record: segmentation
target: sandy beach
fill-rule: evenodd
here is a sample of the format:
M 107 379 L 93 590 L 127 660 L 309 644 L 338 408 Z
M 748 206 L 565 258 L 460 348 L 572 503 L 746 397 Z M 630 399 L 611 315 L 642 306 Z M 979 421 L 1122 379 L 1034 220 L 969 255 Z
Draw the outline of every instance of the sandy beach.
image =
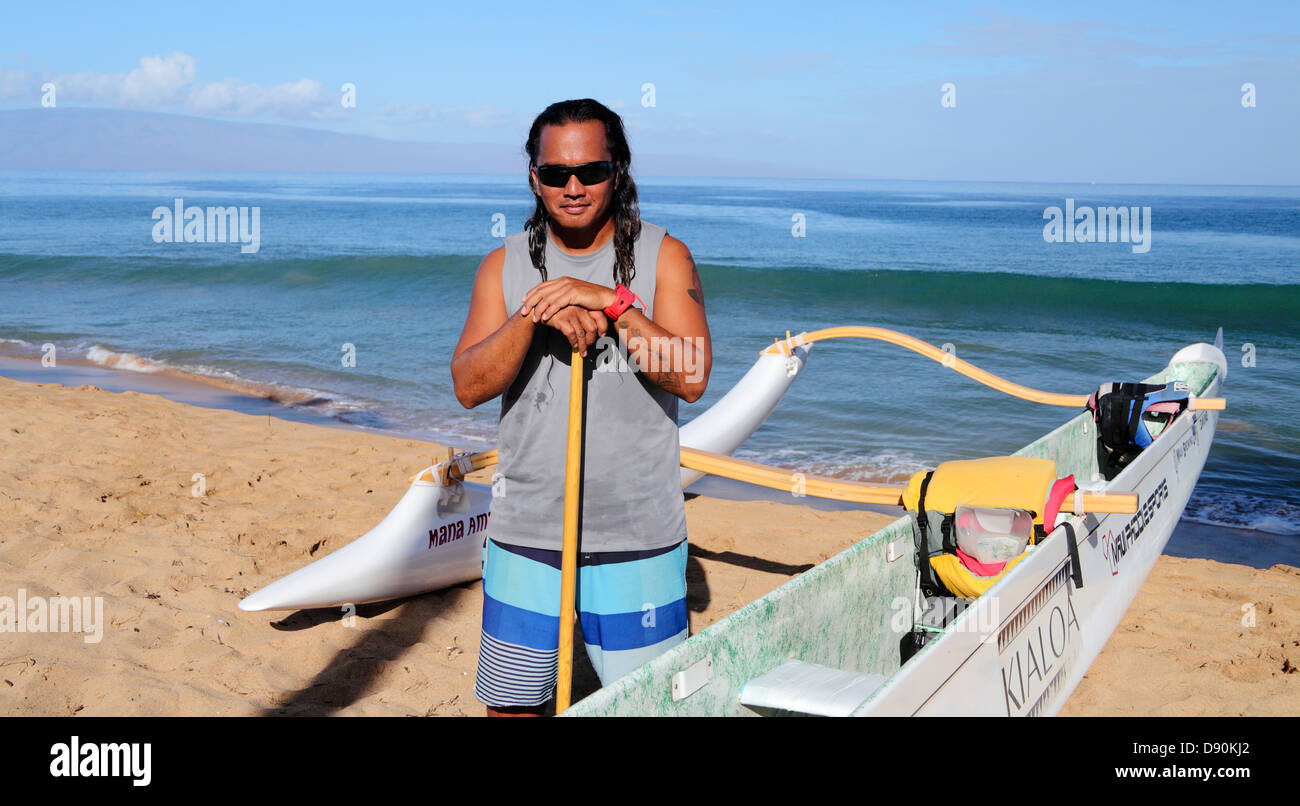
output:
M 366 532 L 393 506 L 414 473 L 445 453 L 442 445 L 182 403 L 155 395 L 0 379 L 0 595 L 103 597 L 102 641 L 75 633 L 6 633 L 0 636 L 0 713 L 7 715 L 481 715 L 473 694 L 482 588 L 478 581 L 395 603 L 359 607 L 354 622 L 341 612 L 245 613 L 236 608 L 240 598 Z M 1180 556 L 1163 556 L 1112 638 L 1062 712 L 1068 715 L 1300 715 L 1300 569 L 1279 563 L 1258 567 Z M 769 501 L 730 501 L 700 495 L 686 502 L 691 554 L 688 577 L 692 632 L 702 628 L 869 534 L 893 518 L 868 511 L 831 511 Z M 596 679 L 579 651 L 575 698 L 594 691 Z

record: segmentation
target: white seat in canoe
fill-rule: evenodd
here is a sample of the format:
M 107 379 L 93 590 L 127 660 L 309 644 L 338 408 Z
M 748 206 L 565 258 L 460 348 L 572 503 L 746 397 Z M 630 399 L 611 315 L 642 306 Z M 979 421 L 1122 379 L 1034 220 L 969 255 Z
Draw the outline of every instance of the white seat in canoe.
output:
M 792 659 L 773 670 L 747 682 L 740 691 L 740 700 L 744 705 L 826 716 L 848 716 L 887 680 L 885 675 L 850 672 Z

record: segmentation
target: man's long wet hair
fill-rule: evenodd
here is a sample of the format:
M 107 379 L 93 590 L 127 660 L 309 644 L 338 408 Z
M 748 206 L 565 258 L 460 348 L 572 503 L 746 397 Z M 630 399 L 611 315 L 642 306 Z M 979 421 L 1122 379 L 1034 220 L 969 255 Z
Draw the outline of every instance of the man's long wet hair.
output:
M 616 184 L 612 206 L 615 230 L 613 239 L 615 252 L 613 279 L 629 287 L 635 272 L 633 247 L 641 228 L 637 190 L 630 174 L 631 155 L 621 119 L 616 113 L 597 101 L 589 99 L 559 101 L 547 107 L 532 123 L 525 147 L 530 172 L 537 167 L 541 132 L 545 126 L 598 120 L 604 125 L 607 147 L 617 167 L 612 179 Z M 547 229 L 551 219 L 539 193 L 534 188 L 536 205 L 533 215 L 525 222 L 531 260 L 544 281 L 548 279 L 545 260 Z

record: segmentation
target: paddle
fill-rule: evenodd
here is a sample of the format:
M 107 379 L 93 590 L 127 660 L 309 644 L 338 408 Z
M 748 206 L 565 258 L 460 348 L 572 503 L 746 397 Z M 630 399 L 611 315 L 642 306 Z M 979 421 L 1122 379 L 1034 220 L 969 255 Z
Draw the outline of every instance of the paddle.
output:
M 556 714 L 569 708 L 571 697 L 573 654 L 573 635 L 577 572 L 577 531 L 579 520 L 579 488 L 581 476 L 583 385 L 583 357 L 575 350 L 571 353 L 570 396 L 566 459 L 561 591 L 558 657 L 559 661 L 556 701 Z

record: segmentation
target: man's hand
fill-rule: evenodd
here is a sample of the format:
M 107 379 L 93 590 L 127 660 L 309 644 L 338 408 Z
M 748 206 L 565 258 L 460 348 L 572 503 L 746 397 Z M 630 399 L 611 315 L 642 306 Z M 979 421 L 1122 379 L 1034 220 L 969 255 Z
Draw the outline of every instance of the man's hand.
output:
M 523 299 L 523 311 L 530 313 L 534 322 L 546 322 L 562 309 L 571 306 L 578 306 L 589 311 L 598 312 L 618 301 L 616 292 L 611 288 L 568 277 L 563 277 L 541 283 L 529 291 Z
M 587 348 L 596 342 L 599 337 L 605 334 L 608 324 L 608 319 L 602 311 L 594 311 L 578 305 L 570 305 L 562 308 L 546 320 L 546 324 L 562 332 L 575 350 L 585 357 Z

